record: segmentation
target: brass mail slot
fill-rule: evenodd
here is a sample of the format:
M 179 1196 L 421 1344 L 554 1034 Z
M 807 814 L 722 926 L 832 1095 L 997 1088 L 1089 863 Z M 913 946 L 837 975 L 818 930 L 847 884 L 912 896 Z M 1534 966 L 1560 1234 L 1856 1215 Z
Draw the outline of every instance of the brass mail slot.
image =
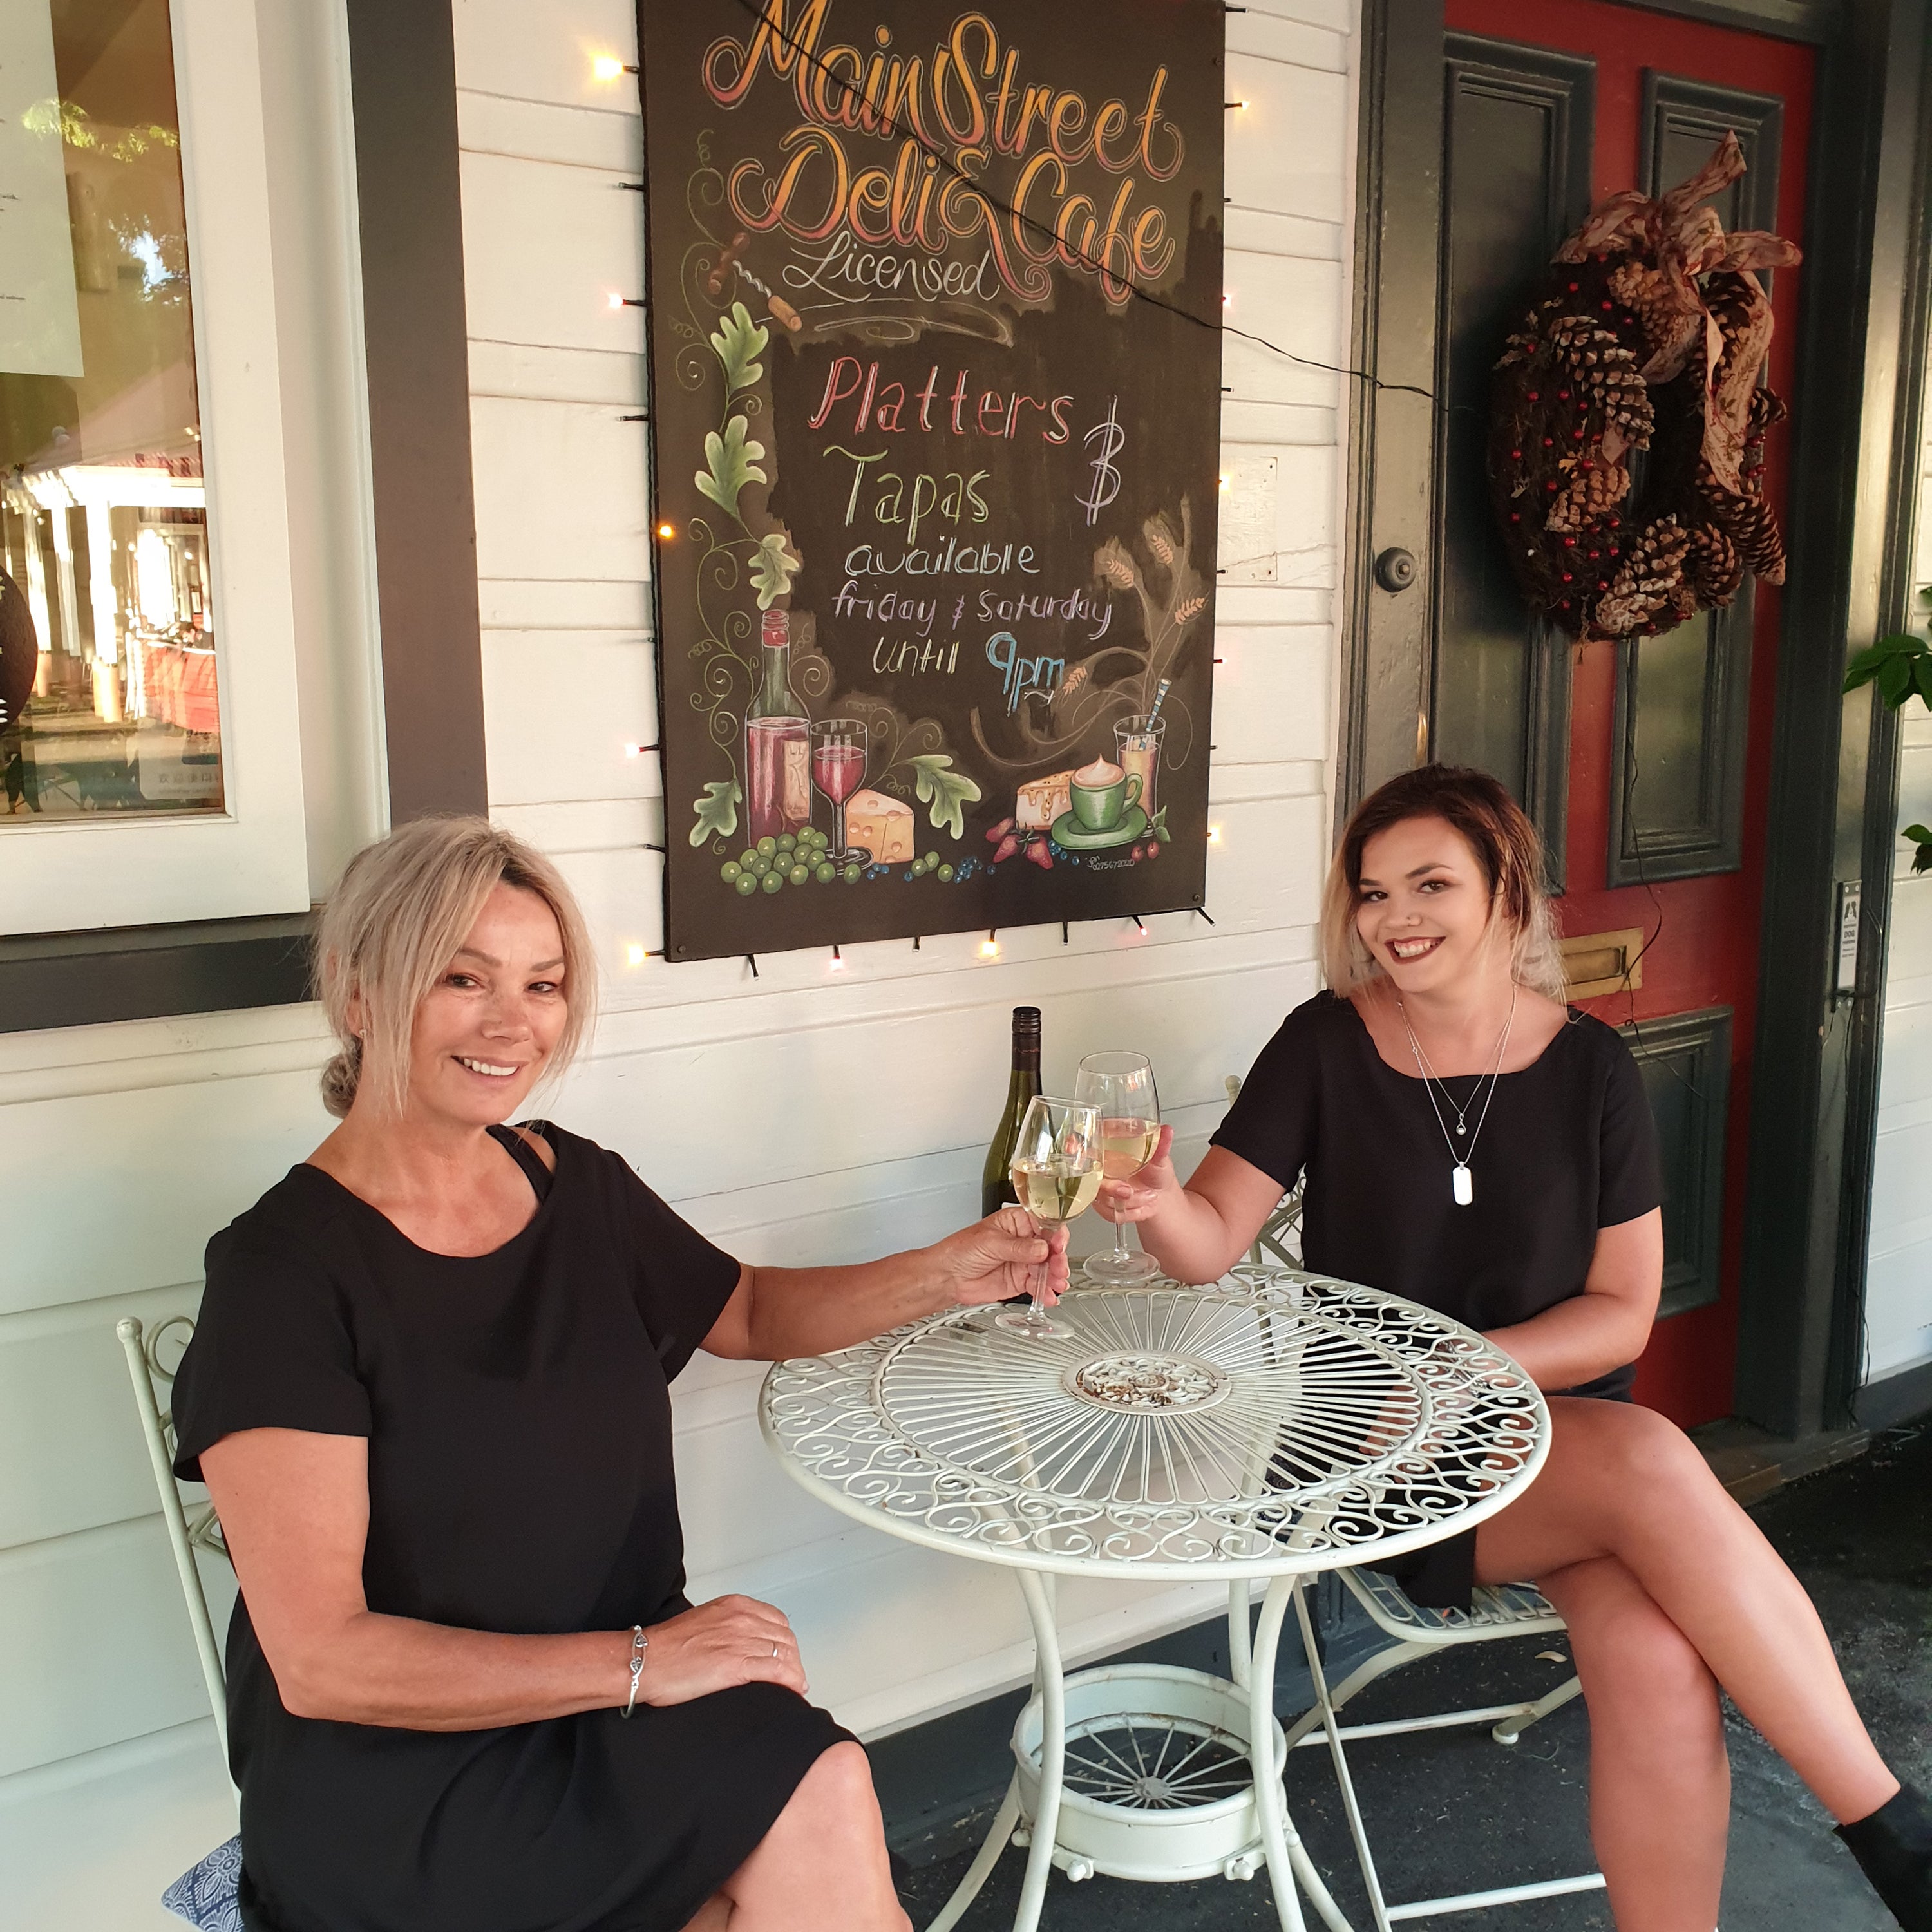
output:
M 1564 963 L 1569 998 L 1576 1000 L 1641 988 L 1642 983 L 1641 956 L 1646 937 L 1641 928 L 1564 938 L 1559 943 Z

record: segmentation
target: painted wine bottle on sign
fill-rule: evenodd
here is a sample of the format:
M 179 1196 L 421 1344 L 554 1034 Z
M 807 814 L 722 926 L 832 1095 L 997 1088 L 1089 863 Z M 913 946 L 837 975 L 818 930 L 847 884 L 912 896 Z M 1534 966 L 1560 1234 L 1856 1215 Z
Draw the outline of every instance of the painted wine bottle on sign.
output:
M 774 609 L 764 612 L 760 628 L 765 676 L 748 710 L 745 729 L 748 836 L 754 847 L 760 838 L 798 832 L 811 819 L 811 739 L 809 721 L 790 684 L 790 612 Z

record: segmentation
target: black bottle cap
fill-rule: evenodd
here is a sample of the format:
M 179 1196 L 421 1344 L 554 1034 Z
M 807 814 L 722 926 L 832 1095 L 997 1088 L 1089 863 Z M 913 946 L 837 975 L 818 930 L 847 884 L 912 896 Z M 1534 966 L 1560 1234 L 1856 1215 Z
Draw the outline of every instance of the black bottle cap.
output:
M 1012 1024 L 1015 1034 L 1029 1033 L 1037 1034 L 1041 1030 L 1041 1011 L 1036 1006 L 1018 1006 L 1012 1010 Z

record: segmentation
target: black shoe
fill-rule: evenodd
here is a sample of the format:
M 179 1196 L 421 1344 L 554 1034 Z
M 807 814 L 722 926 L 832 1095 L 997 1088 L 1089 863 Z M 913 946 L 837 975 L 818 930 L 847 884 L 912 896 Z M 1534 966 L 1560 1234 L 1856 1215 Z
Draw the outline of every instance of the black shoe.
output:
M 1849 1846 L 1877 1894 L 1906 1932 L 1932 1932 L 1932 1806 L 1912 1788 L 1902 1785 L 1899 1792 L 1879 1810 L 1862 1820 L 1837 1828 L 1838 1834 Z

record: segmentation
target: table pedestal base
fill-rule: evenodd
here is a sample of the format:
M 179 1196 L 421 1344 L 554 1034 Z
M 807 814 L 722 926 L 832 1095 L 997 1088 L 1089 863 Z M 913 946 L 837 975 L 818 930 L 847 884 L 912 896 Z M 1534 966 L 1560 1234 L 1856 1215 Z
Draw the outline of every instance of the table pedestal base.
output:
M 974 1864 L 927 1932 L 950 1932 L 981 1891 L 1008 1844 L 1025 1846 L 1029 1858 L 1013 1932 L 1036 1932 L 1050 1870 L 1057 1864 L 1075 1882 L 1098 1874 L 1147 1882 L 1180 1882 L 1216 1875 L 1247 1880 L 1266 1868 L 1283 1932 L 1306 1932 L 1297 1882 L 1330 1932 L 1352 1932 L 1304 1849 L 1288 1814 L 1281 1782 L 1287 1748 L 1273 1708 L 1274 1665 L 1284 1617 L 1303 1580 L 1284 1577 L 1270 1582 L 1250 1650 L 1247 1585 L 1231 1590 L 1229 1622 L 1232 1680 L 1166 1666 L 1109 1666 L 1066 1677 L 1061 1668 L 1049 1584 L 1034 1571 L 1018 1572 L 1034 1628 L 1037 1658 L 1035 1694 L 1015 1727 L 1016 1774 Z M 1252 1739 L 1268 1738 L 1270 1769 L 1258 1775 Z

